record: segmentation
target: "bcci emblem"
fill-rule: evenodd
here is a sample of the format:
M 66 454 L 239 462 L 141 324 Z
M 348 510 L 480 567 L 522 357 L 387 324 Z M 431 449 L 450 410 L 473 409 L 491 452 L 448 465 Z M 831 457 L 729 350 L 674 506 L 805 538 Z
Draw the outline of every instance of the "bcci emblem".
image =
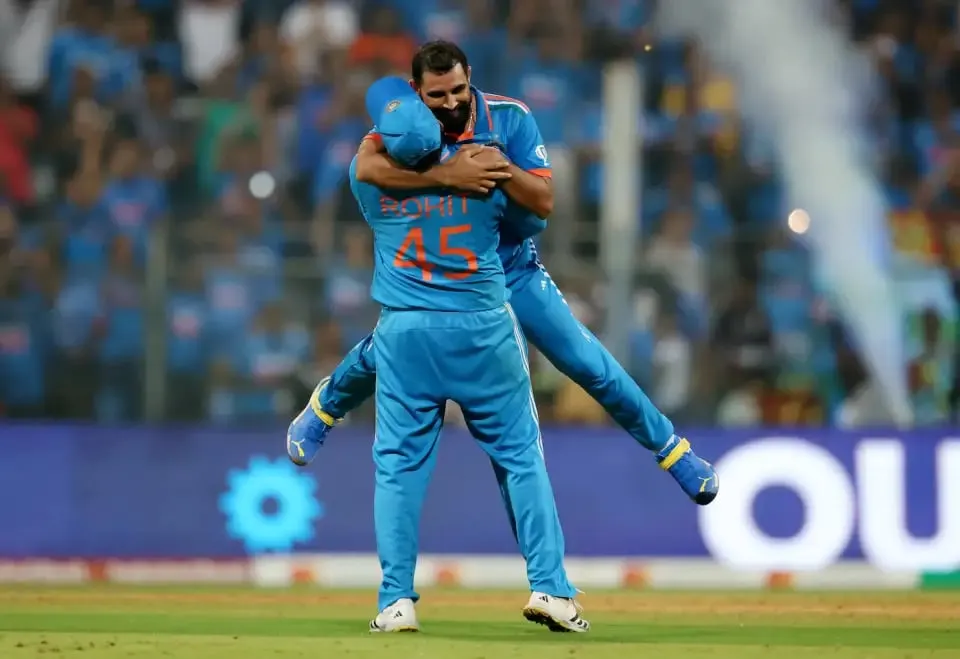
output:
M 393 112 L 400 105 L 400 101 L 398 100 L 392 100 L 386 107 L 386 112 Z

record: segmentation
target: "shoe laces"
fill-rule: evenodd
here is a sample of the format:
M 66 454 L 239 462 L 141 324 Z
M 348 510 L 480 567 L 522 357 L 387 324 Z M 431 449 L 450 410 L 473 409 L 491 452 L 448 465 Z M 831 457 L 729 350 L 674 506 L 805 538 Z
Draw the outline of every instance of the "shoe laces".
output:
M 578 601 L 576 598 L 570 598 L 576 609 L 578 614 L 581 614 L 583 612 L 584 608 Z M 575 587 L 577 594 L 586 594 L 585 591 Z

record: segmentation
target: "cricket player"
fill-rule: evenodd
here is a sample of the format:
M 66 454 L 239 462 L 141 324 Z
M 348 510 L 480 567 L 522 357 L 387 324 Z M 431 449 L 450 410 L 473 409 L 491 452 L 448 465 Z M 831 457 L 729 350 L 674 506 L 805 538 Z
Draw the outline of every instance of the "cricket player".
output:
M 414 582 L 420 516 L 448 400 L 461 407 L 469 431 L 489 456 L 509 505 L 509 515 L 525 562 L 532 595 L 524 611 L 527 618 L 567 631 L 588 631 L 589 623 L 581 617 L 563 564 L 564 542 L 551 486 L 544 463 L 537 412 L 533 398 L 527 357 L 521 331 L 509 303 L 502 264 L 497 251 L 507 198 L 499 189 L 480 195 L 464 195 L 435 184 L 414 189 L 382 187 L 361 181 L 359 159 L 355 159 L 350 170 L 351 189 L 374 235 L 375 269 L 371 295 L 383 308 L 371 342 L 376 366 L 376 432 L 373 448 L 376 476 L 374 507 L 375 530 L 383 577 L 378 600 L 378 614 L 370 623 L 370 632 L 417 631 Z M 384 143 L 404 162 L 414 164 L 430 156 L 458 162 L 459 172 L 505 166 L 498 149 L 479 146 L 494 141 L 490 114 L 472 113 L 461 134 L 469 137 L 432 151 L 419 136 L 436 130 L 437 120 L 405 83 L 380 101 L 377 125 Z M 325 414 L 314 396 L 300 420 Z
M 380 126 L 364 142 L 357 157 L 358 179 L 396 189 L 422 189 L 441 185 L 481 194 L 498 188 L 509 198 L 505 213 L 511 220 L 502 224 L 499 251 L 511 296 L 510 301 L 524 334 L 557 368 L 590 393 L 635 440 L 653 452 L 658 463 L 675 478 L 685 493 L 699 505 L 709 504 L 716 496 L 720 485 L 714 467 L 694 454 L 688 441 L 675 436 L 673 426 L 604 346 L 575 317 L 539 259 L 531 237 L 546 225 L 542 220 L 552 209 L 551 167 L 534 118 L 522 102 L 470 88 L 467 57 L 454 43 L 434 42 L 423 46 L 413 61 L 411 85 L 438 119 L 446 142 L 471 139 L 467 126 L 470 116 L 485 117 L 509 164 L 492 163 L 480 169 L 480 159 L 432 164 L 403 162 L 390 148 L 391 141 Z M 336 421 L 374 394 L 377 367 L 371 334 L 350 351 L 331 376 L 320 382 L 307 408 L 289 427 L 287 447 L 291 459 L 301 466 L 311 461 Z M 436 126 L 424 126 L 418 139 L 425 144 L 437 139 Z M 412 125 L 400 125 L 395 133 L 415 133 Z M 375 121 L 376 102 L 367 109 Z

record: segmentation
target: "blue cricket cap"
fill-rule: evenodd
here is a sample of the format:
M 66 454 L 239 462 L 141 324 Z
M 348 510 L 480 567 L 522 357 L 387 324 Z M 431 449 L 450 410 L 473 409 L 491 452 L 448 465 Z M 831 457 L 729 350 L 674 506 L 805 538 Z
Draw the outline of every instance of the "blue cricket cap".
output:
M 366 107 L 370 118 L 375 124 L 388 153 L 393 159 L 406 166 L 413 166 L 442 147 L 440 124 L 432 112 L 422 101 L 406 80 L 396 76 L 380 78 L 370 86 L 366 95 Z

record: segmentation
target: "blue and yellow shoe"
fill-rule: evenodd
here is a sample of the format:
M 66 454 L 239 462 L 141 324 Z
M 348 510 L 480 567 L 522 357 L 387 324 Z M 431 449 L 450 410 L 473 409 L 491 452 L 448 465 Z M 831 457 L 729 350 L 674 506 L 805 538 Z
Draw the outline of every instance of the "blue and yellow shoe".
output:
M 656 459 L 662 469 L 669 472 L 678 483 L 691 500 L 700 505 L 706 505 L 710 503 L 716 498 L 719 488 L 719 479 L 714 467 L 708 462 L 697 456 L 693 451 L 688 440 L 673 435 L 665 447 L 656 455 Z
M 308 404 L 291 423 L 288 428 L 286 443 L 287 453 L 292 462 L 299 466 L 304 466 L 310 463 L 322 446 L 326 436 L 339 420 L 322 410 L 320 403 L 320 394 L 329 382 L 329 378 L 324 378 L 312 393 Z

